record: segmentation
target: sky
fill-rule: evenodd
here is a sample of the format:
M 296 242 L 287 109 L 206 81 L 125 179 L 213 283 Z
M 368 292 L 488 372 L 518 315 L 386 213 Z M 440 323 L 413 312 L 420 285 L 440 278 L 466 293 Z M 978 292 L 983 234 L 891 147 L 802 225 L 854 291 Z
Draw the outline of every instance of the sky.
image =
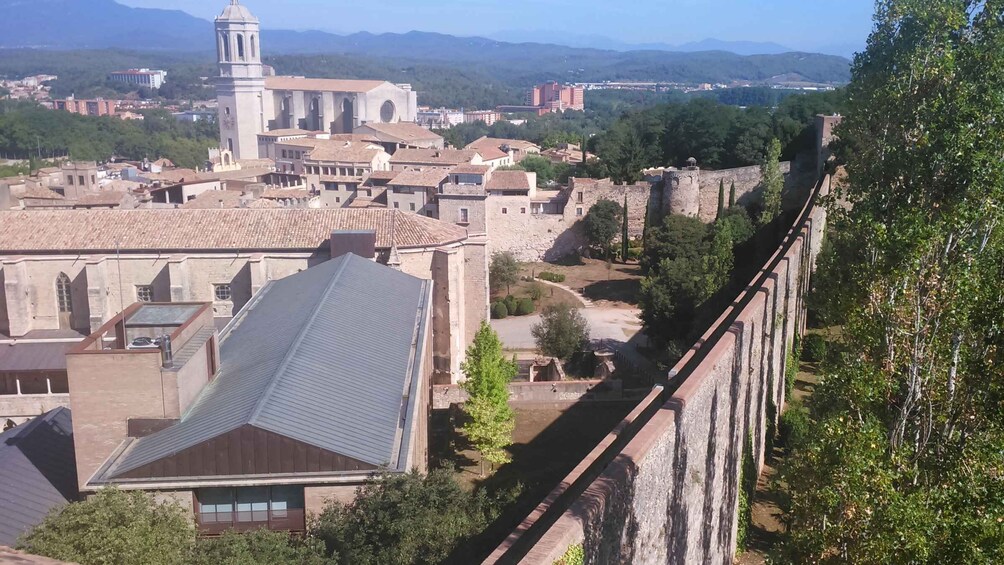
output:
M 659 43 L 678 44 L 710 38 L 731 41 L 774 42 L 794 49 L 824 52 L 846 50 L 848 45 L 863 46 L 870 29 L 875 0 L 376 0 L 240 0 L 262 21 L 263 28 L 304 30 L 315 29 L 340 33 L 430 31 L 462 36 L 492 36 L 538 33 L 542 42 L 563 43 L 570 37 L 600 36 L 628 43 Z M 117 0 L 124 4 L 136 7 L 175 8 L 205 19 L 213 19 L 229 0 Z

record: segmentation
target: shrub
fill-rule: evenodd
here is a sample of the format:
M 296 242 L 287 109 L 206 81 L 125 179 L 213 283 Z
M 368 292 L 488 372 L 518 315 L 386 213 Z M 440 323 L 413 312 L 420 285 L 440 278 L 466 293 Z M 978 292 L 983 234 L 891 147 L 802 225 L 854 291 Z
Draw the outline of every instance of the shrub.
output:
M 628 259 L 630 260 L 637 261 L 641 259 L 644 251 L 642 248 L 628 248 Z
M 781 415 L 779 427 L 779 440 L 782 445 L 789 449 L 798 444 L 806 437 L 809 432 L 811 424 L 807 410 L 800 401 L 794 399 L 789 402 L 785 412 Z
M 510 315 L 516 315 L 518 309 L 519 301 L 516 297 L 512 295 L 505 296 L 504 303 Z
M 538 349 L 542 354 L 564 360 L 568 359 L 588 342 L 589 334 L 589 325 L 578 310 L 564 303 L 547 306 L 543 311 L 541 321 L 530 329 L 535 339 Z
M 554 565 L 583 565 L 585 562 L 585 556 L 584 547 L 581 545 L 574 545 L 569 547 L 565 553 Z
M 562 283 L 566 280 L 566 276 L 562 274 L 558 274 L 545 271 L 539 274 L 537 277 L 543 280 L 554 283 Z
M 517 316 L 523 316 L 531 314 L 535 311 L 535 306 L 533 300 L 529 298 L 524 298 L 519 301 L 516 313 Z
M 504 302 L 500 301 L 492 304 L 491 309 L 491 315 L 492 319 L 504 319 L 508 317 L 509 313 L 507 308 Z
M 786 398 L 790 398 L 795 388 L 797 379 L 798 365 L 798 353 L 794 348 L 788 352 L 786 359 L 785 384 Z
M 530 286 L 529 290 L 529 294 L 532 301 L 540 301 L 544 294 L 544 289 L 542 285 L 535 283 Z
M 816 334 L 809 334 L 804 337 L 802 348 L 802 360 L 813 363 L 821 362 L 826 358 L 828 351 L 828 344 L 826 340 L 822 335 Z

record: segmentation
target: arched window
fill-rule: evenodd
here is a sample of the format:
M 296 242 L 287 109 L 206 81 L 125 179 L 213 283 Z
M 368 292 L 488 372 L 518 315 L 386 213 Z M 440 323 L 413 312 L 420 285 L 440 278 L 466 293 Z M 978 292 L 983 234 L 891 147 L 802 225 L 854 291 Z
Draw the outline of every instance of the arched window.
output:
M 239 60 L 244 61 L 245 59 L 245 54 L 244 37 L 241 33 L 236 36 L 237 44 L 237 54 Z
M 250 37 L 250 55 L 252 60 L 256 60 L 257 56 L 257 45 L 256 36 L 252 34 Z
M 64 273 L 60 273 L 56 280 L 56 294 L 58 310 L 61 313 L 72 313 L 72 303 L 71 282 L 68 276 Z
M 223 47 L 223 59 L 226 63 L 231 61 L 231 47 L 229 39 L 224 32 L 221 36 L 221 40 Z

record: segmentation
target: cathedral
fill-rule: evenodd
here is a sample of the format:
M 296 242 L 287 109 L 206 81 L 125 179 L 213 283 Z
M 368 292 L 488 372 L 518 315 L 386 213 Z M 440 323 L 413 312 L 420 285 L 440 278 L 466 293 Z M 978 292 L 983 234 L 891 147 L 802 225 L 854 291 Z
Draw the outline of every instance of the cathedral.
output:
M 237 0 L 232 0 L 215 21 L 216 38 L 220 75 L 217 81 L 217 93 L 221 147 L 231 151 L 236 159 L 258 159 L 259 155 L 258 135 L 269 131 L 295 129 L 341 134 L 350 133 L 367 124 L 382 123 L 415 122 L 417 113 L 417 95 L 409 85 L 397 85 L 377 80 L 320 79 L 271 75 L 270 69 L 261 63 L 260 22 Z

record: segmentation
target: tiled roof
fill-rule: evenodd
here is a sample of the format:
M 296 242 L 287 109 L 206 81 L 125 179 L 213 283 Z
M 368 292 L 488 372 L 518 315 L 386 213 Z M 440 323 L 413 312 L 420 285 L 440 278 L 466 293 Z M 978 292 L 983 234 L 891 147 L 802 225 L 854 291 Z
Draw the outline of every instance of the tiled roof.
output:
M 246 208 L 253 209 L 276 209 L 282 207 L 279 203 L 273 200 L 262 199 L 258 199 L 251 202 Z
M 28 184 L 23 191 L 18 191 L 17 194 L 11 194 L 16 198 L 32 199 L 43 200 L 64 200 L 65 198 L 61 195 L 47 188 L 32 184 Z
M 333 162 L 370 163 L 376 156 L 384 151 L 382 147 L 364 142 L 310 138 L 303 138 L 279 142 L 278 145 L 285 146 L 304 147 L 308 153 L 305 159 L 312 161 Z
M 416 214 L 387 210 L 301 209 L 262 210 L 258 209 L 227 209 L 211 210 L 154 209 L 150 210 L 47 210 L 0 212 L 0 255 L 28 253 L 66 253 L 76 251 L 108 252 L 116 249 L 117 243 L 123 251 L 281 250 L 312 250 L 325 246 L 333 230 L 377 230 L 377 247 L 390 248 L 393 241 L 400 248 L 434 247 L 464 240 L 467 236 L 466 230 L 458 226 Z
M 407 122 L 400 122 L 398 123 L 369 123 L 360 127 L 364 129 L 368 128 L 376 132 L 382 141 L 400 141 L 404 142 L 417 141 L 438 141 L 443 139 L 441 136 L 415 123 Z
M 448 176 L 449 170 L 444 168 L 435 168 L 423 170 L 409 170 L 401 172 L 392 180 L 388 184 L 388 186 L 407 186 L 433 188 L 438 187 Z
M 359 93 L 368 92 L 388 83 L 384 81 L 364 80 L 320 79 L 285 76 L 265 77 L 265 88 L 271 90 L 305 91 L 316 92 L 354 92 Z
M 528 190 L 531 188 L 528 174 L 523 171 L 495 171 L 485 185 L 486 190 Z
M 391 180 L 401 173 L 398 171 L 373 171 L 368 178 L 378 180 Z
M 242 192 L 235 190 L 212 190 L 201 193 L 181 206 L 182 209 L 191 210 L 219 209 L 224 208 L 239 208 L 242 200 Z
M 261 198 L 266 199 L 280 200 L 287 199 L 305 199 L 310 198 L 311 194 L 307 189 L 271 189 L 263 191 Z
M 123 192 L 105 191 L 87 194 L 75 201 L 75 206 L 81 207 L 98 206 L 117 206 L 121 205 L 127 194 Z
M 298 135 L 305 136 L 309 135 L 314 132 L 296 128 L 286 128 L 284 129 L 278 129 L 260 133 L 259 136 L 281 137 L 288 136 L 296 136 Z
M 398 149 L 391 158 L 390 162 L 393 164 L 421 164 L 447 166 L 453 166 L 471 162 L 477 154 L 477 151 L 467 150 L 435 149 L 415 149 L 406 148 L 402 149 Z
M 492 148 L 498 150 L 504 145 L 508 145 L 512 150 L 531 151 L 538 151 L 541 149 L 537 145 L 527 141 L 521 140 L 498 138 L 492 138 L 485 136 L 467 145 L 467 149 L 479 150 Z

